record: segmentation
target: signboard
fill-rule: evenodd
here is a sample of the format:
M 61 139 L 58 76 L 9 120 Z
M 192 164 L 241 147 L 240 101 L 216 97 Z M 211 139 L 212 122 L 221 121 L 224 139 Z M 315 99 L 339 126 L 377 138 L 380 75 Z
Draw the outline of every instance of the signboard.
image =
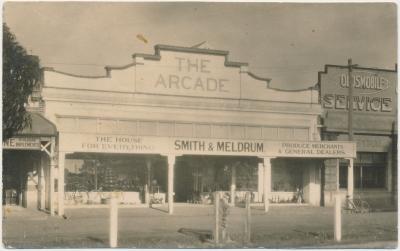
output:
M 287 157 L 297 157 L 320 158 L 354 158 L 356 155 L 356 144 L 349 142 L 327 141 L 323 142 L 298 142 L 295 141 L 291 142 L 269 142 L 269 148 L 268 155 L 272 156 Z
M 176 95 L 194 96 L 203 97 L 234 98 L 239 98 L 240 94 L 240 68 L 225 67 L 225 56 L 219 55 L 213 55 L 189 53 L 170 51 L 161 51 L 161 60 L 145 60 L 143 65 L 137 64 L 136 69 L 135 88 L 137 92 Z
M 356 155 L 356 143 L 331 141 L 325 142 L 293 141 L 275 141 L 215 139 L 191 138 L 130 136 L 118 135 L 73 134 L 65 133 L 60 133 L 60 151 L 69 152 L 88 152 L 111 153 L 154 154 L 195 155 L 213 155 L 236 156 L 292 157 L 329 158 L 354 158 Z
M 26 150 L 39 150 L 41 149 L 40 138 L 34 137 L 14 137 L 16 138 L 11 138 L 3 142 L 3 149 L 7 149 Z
M 348 101 L 349 84 L 348 69 L 342 67 L 328 66 L 326 73 L 320 73 L 321 95 L 321 103 L 324 109 L 347 112 L 351 104 L 355 113 L 380 114 L 388 114 L 393 115 L 396 113 L 397 105 L 397 73 L 394 71 L 384 71 L 376 69 L 360 69 L 354 68 L 352 75 L 353 81 L 353 102 Z

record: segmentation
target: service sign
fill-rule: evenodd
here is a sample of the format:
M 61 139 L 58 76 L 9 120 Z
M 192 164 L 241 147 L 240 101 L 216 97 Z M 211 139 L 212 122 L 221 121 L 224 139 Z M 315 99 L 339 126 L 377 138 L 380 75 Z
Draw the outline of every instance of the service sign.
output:
M 239 98 L 240 94 L 240 69 L 236 67 L 227 67 L 224 65 L 225 61 L 225 56 L 221 55 L 213 55 L 189 53 L 170 51 L 160 51 L 161 60 L 144 60 L 143 64 L 136 64 L 135 88 L 136 92 L 175 95 L 205 97 L 232 98 Z
M 192 138 L 137 136 L 111 135 L 80 134 L 60 133 L 60 151 L 67 152 L 87 152 L 110 153 L 152 154 L 197 155 L 213 155 L 236 156 L 281 157 L 300 157 L 323 158 L 354 158 L 356 155 L 356 143 L 331 141 L 323 142 L 293 141 L 271 141 L 249 140 L 214 139 Z
M 40 150 L 41 148 L 40 138 L 34 137 L 15 137 L 9 139 L 4 142 L 3 143 L 3 149 L 26 150 Z
M 354 112 L 358 113 L 373 114 L 395 114 L 397 106 L 397 73 L 394 71 L 387 71 L 371 69 L 363 69 L 353 68 L 352 74 L 353 90 L 353 100 L 352 104 Z M 328 72 L 320 73 L 321 95 L 321 103 L 324 109 L 328 110 L 343 111 L 347 112 L 351 103 L 348 98 L 349 90 L 349 83 L 348 68 L 344 68 L 332 66 L 328 66 L 327 71 Z

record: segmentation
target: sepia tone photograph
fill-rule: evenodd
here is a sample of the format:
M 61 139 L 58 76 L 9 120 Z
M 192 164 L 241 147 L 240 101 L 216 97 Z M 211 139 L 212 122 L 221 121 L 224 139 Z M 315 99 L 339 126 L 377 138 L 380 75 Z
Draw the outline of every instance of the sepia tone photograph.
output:
M 2 249 L 89 248 L 174 248 L 230 249 L 245 248 L 284 249 L 394 249 L 398 247 L 397 124 L 398 107 L 397 64 L 398 26 L 396 2 L 188 2 L 142 2 L 8 1 L 2 4 L 2 114 Z

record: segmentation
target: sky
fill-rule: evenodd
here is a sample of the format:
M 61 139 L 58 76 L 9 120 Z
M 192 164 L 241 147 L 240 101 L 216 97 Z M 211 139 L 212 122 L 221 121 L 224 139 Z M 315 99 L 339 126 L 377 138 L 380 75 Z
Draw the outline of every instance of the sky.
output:
M 307 88 L 315 85 L 318 80 L 318 72 L 323 70 L 325 64 L 334 64 L 345 65 L 350 57 L 358 66 L 388 69 L 394 69 L 397 61 L 397 12 L 395 3 L 274 3 L 268 2 L 248 3 L 182 2 L 178 3 L 146 2 L 23 2 L 6 2 L 3 7 L 3 18 L 20 43 L 32 54 L 38 55 L 42 65 L 66 72 L 87 75 L 105 75 L 104 65 L 125 65 L 132 62 L 132 53 L 154 53 L 154 45 L 163 44 L 189 47 L 205 41 L 204 48 L 230 51 L 229 60 L 249 63 L 249 70 L 259 76 L 272 79 L 271 87 L 294 90 Z

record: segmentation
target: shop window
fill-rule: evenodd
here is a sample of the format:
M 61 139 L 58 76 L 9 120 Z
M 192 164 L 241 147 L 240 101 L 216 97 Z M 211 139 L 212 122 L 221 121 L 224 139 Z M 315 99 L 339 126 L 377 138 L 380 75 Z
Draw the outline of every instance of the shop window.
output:
M 65 164 L 65 192 L 73 192 L 77 191 L 81 192 L 98 191 L 142 191 L 146 175 L 144 165 L 131 160 L 118 160 L 106 159 L 102 160 L 84 159 L 66 159 Z
M 386 182 L 386 168 L 387 164 L 386 159 L 386 153 L 379 153 L 359 152 L 357 154 L 357 158 L 354 164 L 354 187 L 358 189 L 366 189 L 381 188 L 385 188 Z M 340 188 L 347 188 L 348 168 L 347 163 L 341 163 L 339 171 L 339 184 Z
M 275 191 L 288 192 L 295 192 L 297 188 L 303 188 L 303 169 L 296 166 L 291 166 L 287 163 L 277 164 L 272 167 L 272 174 L 271 172 L 272 180 L 272 191 L 277 192 Z
M 365 165 L 360 167 L 360 171 L 362 171 L 361 178 L 362 176 L 362 183 L 359 184 L 360 188 L 384 188 L 385 186 L 386 169 L 384 166 L 376 165 Z
M 348 166 L 344 164 L 340 164 L 339 169 L 339 187 L 342 188 L 347 188 L 347 184 L 348 170 Z

